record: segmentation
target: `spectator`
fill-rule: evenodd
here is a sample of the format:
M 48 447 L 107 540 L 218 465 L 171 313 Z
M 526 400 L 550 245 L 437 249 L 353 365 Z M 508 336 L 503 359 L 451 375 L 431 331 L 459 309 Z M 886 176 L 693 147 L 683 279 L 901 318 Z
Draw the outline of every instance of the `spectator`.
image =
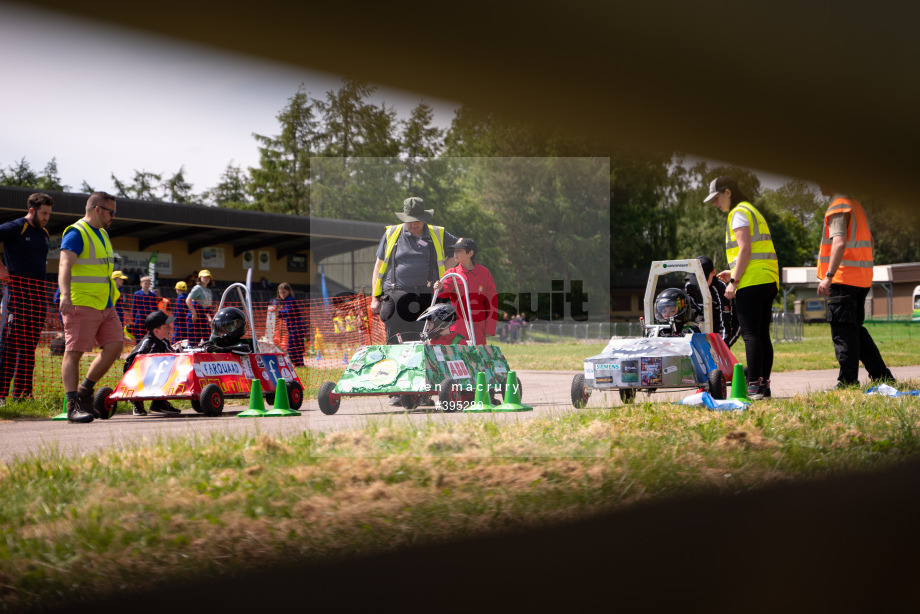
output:
M 142 276 L 140 280 L 141 289 L 137 291 L 133 294 L 132 313 L 132 322 L 131 331 L 135 340 L 139 340 L 146 334 L 145 321 L 147 315 L 158 308 L 159 296 L 151 290 L 152 280 L 150 276 Z
M 187 320 L 188 308 L 186 304 L 186 299 L 188 295 L 187 283 L 183 281 L 178 281 L 175 286 L 177 294 L 175 301 L 173 332 L 171 340 L 174 344 L 188 339 L 187 326 Z
M 59 283 L 61 290 L 61 312 L 64 320 L 65 340 L 65 351 L 62 363 L 62 379 L 65 392 L 68 421 L 72 423 L 87 423 L 100 416 L 93 406 L 94 386 L 105 374 L 121 353 L 123 346 L 123 331 L 114 305 L 120 293 L 111 277 L 113 272 L 114 252 L 106 230 L 111 224 L 116 214 L 115 196 L 102 192 L 95 192 L 88 198 L 84 217 L 65 229 L 61 245 L 59 271 Z M 93 350 L 94 341 L 102 349 L 93 361 L 83 382 L 78 384 L 82 354 Z
M 119 292 L 119 296 L 115 304 L 116 311 L 120 322 L 123 327 L 126 327 L 123 302 L 121 300 L 121 296 L 120 291 L 124 283 L 129 278 L 121 271 L 114 271 L 111 276 L 114 281 Z M 127 327 L 124 332 L 128 332 Z M 134 339 L 133 334 L 130 338 Z
M 520 314 L 519 314 L 512 317 L 509 323 L 509 340 L 511 344 L 517 343 L 520 333 L 522 325 L 521 323 Z
M 698 257 L 707 280 L 711 299 L 712 321 L 713 332 L 718 333 L 723 339 L 728 347 L 732 347 L 739 335 L 739 328 L 737 315 L 734 308 L 734 301 L 725 297 L 726 285 L 715 274 L 713 261 L 707 256 Z M 699 321 L 703 316 L 703 296 L 694 276 L 689 274 L 685 282 L 685 291 L 691 300 L 694 316 Z
M 185 300 L 188 309 L 187 324 L 187 332 L 190 342 L 196 344 L 203 340 L 209 339 L 211 334 L 210 323 L 213 313 L 213 302 L 210 288 L 213 284 L 210 270 L 204 270 L 199 271 L 197 283 L 188 294 Z
M 278 285 L 276 297 L 267 310 L 277 312 L 278 317 L 285 321 L 287 328 L 287 352 L 294 366 L 304 366 L 304 349 L 307 332 L 301 304 L 294 298 L 292 288 L 286 281 Z
M 47 291 L 45 285 L 47 256 L 50 244 L 50 236 L 46 228 L 54 202 L 48 194 L 34 193 L 27 198 L 28 212 L 24 217 L 0 225 L 0 240 L 4 244 L 3 261 L 0 265 L 0 277 L 7 282 L 4 289 L 2 328 L 0 335 L 0 402 L 6 398 L 13 380 L 12 398 L 31 398 L 33 394 L 33 377 L 36 349 L 47 312 Z
M 172 332 L 172 324 L 175 320 L 174 316 L 169 316 L 161 310 L 154 310 L 145 317 L 145 327 L 146 333 L 125 360 L 123 371 L 127 372 L 139 354 L 164 353 L 172 353 L 173 351 L 167 341 Z M 167 400 L 158 399 L 151 402 L 150 410 L 154 412 L 177 414 L 181 411 L 170 404 Z M 132 402 L 134 416 L 143 416 L 147 415 L 142 401 L 136 400 Z

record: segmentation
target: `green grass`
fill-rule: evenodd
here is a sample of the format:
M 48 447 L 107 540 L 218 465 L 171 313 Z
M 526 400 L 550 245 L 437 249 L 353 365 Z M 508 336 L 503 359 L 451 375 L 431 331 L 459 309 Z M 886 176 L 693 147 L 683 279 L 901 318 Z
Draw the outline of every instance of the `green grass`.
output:
M 548 344 L 502 344 L 501 348 L 512 369 L 561 370 L 581 370 L 584 358 L 598 354 L 604 349 L 605 343 L 573 343 Z M 774 343 L 774 372 L 800 370 L 833 369 L 838 367 L 828 324 L 805 324 L 803 341 Z M 867 327 L 888 366 L 904 366 L 920 364 L 920 360 L 917 356 L 917 342 L 920 338 L 920 324 L 896 323 L 867 323 Z M 744 340 L 739 338 L 731 351 L 740 362 L 746 363 Z
M 72 605 L 128 589 L 144 589 L 173 580 L 232 574 L 281 562 L 319 562 L 414 544 L 435 542 L 507 528 L 532 526 L 695 492 L 734 493 L 784 481 L 884 468 L 919 456 L 920 399 L 868 397 L 855 390 L 755 403 L 745 412 L 722 413 L 670 404 L 617 405 L 506 423 L 490 415 L 417 424 L 398 414 L 374 420 L 361 429 L 327 433 L 307 432 L 281 440 L 266 435 L 230 436 L 223 434 L 166 440 L 69 459 L 54 450 L 0 468 L 0 602 L 8 609 Z

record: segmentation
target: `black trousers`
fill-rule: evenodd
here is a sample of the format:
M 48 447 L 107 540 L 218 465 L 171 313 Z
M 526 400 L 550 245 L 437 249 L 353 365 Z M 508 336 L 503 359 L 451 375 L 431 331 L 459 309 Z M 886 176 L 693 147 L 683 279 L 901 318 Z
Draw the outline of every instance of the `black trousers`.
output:
M 827 303 L 827 318 L 830 325 L 835 354 L 840 367 L 838 381 L 846 385 L 858 384 L 859 361 L 863 363 L 871 379 L 893 378 L 868 330 L 863 326 L 865 318 L 865 301 L 870 289 L 847 285 L 831 283 Z
M 380 318 L 384 322 L 388 345 L 399 343 L 397 333 L 401 336 L 403 341 L 415 341 L 420 340 L 420 335 L 424 327 L 424 322 L 415 321 L 419 315 L 431 305 L 432 291 L 425 292 L 423 288 L 416 291 L 392 290 L 385 293 L 381 296 L 381 303 Z
M 772 304 L 778 292 L 777 284 L 770 283 L 747 286 L 737 291 L 735 297 L 736 309 L 739 320 L 742 337 L 745 343 L 748 382 L 756 382 L 760 377 L 768 381 L 772 371 L 774 352 L 770 334 L 770 327 L 772 320 Z

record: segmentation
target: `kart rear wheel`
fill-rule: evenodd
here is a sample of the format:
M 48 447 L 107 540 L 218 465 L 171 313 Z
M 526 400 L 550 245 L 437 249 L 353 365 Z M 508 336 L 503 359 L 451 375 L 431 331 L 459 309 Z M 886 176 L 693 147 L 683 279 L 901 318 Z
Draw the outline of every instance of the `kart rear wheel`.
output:
M 264 396 L 265 405 L 268 406 L 272 406 L 274 402 L 275 397 L 275 393 L 265 393 Z
M 93 407 L 98 412 L 101 419 L 109 419 L 114 415 L 117 409 L 117 401 L 108 399 L 109 395 L 111 395 L 113 391 L 111 387 L 104 387 L 95 392 L 93 400 Z
M 622 388 L 618 391 L 621 400 L 623 404 L 629 404 L 635 401 L 636 395 L 636 390 L 632 388 Z
M 726 384 L 724 375 L 720 369 L 716 368 L 709 372 L 708 378 L 710 395 L 715 399 L 722 400 L 727 398 Z
M 286 385 L 289 407 L 292 410 L 299 410 L 303 402 L 303 388 L 298 382 L 292 381 Z
M 401 395 L 402 407 L 407 410 L 412 410 L 419 406 L 420 402 L 420 397 L 417 395 Z
M 318 396 L 318 402 L 320 410 L 326 415 L 334 415 L 339 409 L 341 401 L 341 397 L 334 393 L 335 382 L 327 381 L 320 385 Z
M 441 383 L 438 397 L 440 409 L 445 412 L 454 412 L 462 409 L 468 404 L 462 399 L 461 386 L 456 380 L 448 377 L 444 379 Z
M 583 409 L 586 405 L 590 396 L 590 392 L 585 387 L 585 379 L 583 373 L 578 373 L 573 378 L 571 385 L 571 398 L 573 406 L 577 409 Z
M 208 384 L 202 391 L 199 398 L 201 409 L 203 414 L 209 417 L 216 417 L 221 415 L 224 405 L 224 397 L 221 388 L 216 384 Z

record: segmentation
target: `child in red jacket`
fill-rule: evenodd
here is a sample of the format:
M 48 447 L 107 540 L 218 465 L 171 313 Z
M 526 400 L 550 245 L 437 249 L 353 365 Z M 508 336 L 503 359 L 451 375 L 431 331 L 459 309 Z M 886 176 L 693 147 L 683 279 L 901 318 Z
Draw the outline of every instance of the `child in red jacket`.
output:
M 447 271 L 458 274 L 466 281 L 470 302 L 470 314 L 466 313 L 466 291 L 461 282 L 452 277 L 435 284 L 435 288 L 441 288 L 444 296 L 449 297 L 457 312 L 457 320 L 450 330 L 468 340 L 470 336 L 466 324 L 467 317 L 471 319 L 476 345 L 486 345 L 486 337 L 495 335 L 498 316 L 495 284 L 491 272 L 485 267 L 474 262 L 477 246 L 474 240 L 467 238 L 461 238 L 452 246 L 455 258 L 459 261 L 459 265 Z

